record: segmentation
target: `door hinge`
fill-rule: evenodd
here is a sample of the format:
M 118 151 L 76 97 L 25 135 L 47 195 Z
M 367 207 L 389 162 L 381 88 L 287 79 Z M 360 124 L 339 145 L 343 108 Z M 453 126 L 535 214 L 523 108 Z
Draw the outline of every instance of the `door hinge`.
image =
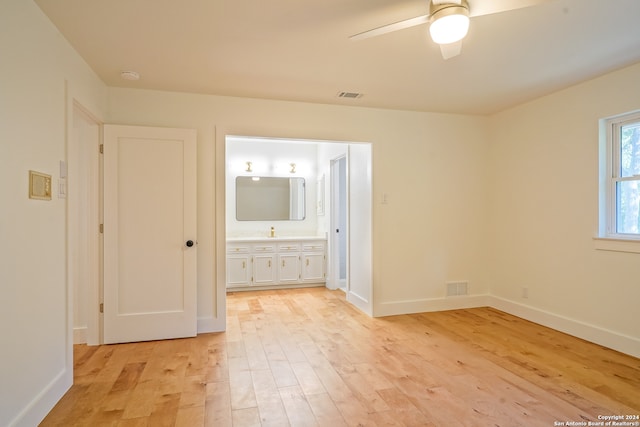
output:
M 99 147 L 99 151 L 102 155 L 104 152 L 104 144 L 100 144 Z
M 104 224 L 100 224 L 99 227 L 99 231 L 101 234 L 104 233 Z
M 100 303 L 99 307 L 99 311 L 100 313 L 104 313 L 104 303 Z

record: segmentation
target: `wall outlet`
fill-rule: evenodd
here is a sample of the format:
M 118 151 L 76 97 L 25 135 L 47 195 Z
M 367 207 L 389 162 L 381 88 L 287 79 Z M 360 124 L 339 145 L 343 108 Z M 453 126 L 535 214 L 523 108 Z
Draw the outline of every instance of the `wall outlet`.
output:
M 529 292 L 528 287 L 523 287 L 522 290 L 522 298 L 527 299 L 528 299 L 529 295 Z

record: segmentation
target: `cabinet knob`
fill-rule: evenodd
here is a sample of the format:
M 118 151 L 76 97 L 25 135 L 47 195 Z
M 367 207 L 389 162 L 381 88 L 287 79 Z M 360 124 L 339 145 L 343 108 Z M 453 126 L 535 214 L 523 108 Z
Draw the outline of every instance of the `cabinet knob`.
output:
M 187 240 L 185 244 L 186 244 L 187 247 L 192 247 L 194 244 L 195 243 L 191 240 Z

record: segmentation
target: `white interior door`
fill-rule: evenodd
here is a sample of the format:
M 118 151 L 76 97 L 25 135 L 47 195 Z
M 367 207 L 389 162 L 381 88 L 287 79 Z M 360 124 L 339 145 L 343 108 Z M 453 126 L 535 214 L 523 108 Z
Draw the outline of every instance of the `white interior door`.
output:
M 196 272 L 196 131 L 187 129 L 154 128 L 130 126 L 104 125 L 104 343 L 140 341 L 195 336 L 197 331 Z

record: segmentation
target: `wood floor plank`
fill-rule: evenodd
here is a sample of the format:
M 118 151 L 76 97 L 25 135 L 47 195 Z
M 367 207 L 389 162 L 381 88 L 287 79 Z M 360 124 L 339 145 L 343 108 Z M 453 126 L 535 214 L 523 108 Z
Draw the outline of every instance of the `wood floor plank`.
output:
M 270 369 L 252 371 L 252 378 L 260 420 L 261 424 L 267 426 L 286 426 L 289 424 L 287 415 L 280 396 L 278 387 Z
M 179 408 L 177 414 L 175 422 L 175 427 L 199 427 L 205 425 L 205 407 L 203 404 L 202 406 L 188 407 L 183 407 Z
M 206 389 L 205 412 L 205 426 L 210 427 L 214 427 L 222 426 L 226 427 L 232 425 L 232 413 L 230 387 L 230 382 L 212 382 L 207 384 Z
M 148 418 L 144 417 L 143 418 L 127 419 L 120 419 L 116 425 L 118 427 L 150 427 L 148 423 Z
M 289 361 L 281 361 L 271 361 L 269 364 L 277 385 L 279 388 L 286 387 L 294 386 L 298 385 L 297 379 Z
M 290 425 L 304 427 L 314 427 L 319 425 L 316 420 L 300 386 L 283 387 L 278 390 L 283 403 Z
M 179 407 L 180 397 L 180 393 L 175 393 L 173 394 L 163 394 L 157 399 L 148 421 L 149 425 L 161 427 L 173 427 L 176 423 Z
M 196 407 L 204 407 L 207 395 L 206 390 L 207 383 L 204 375 L 196 375 L 194 376 L 187 376 L 183 378 L 182 390 L 180 397 L 179 407 L 182 409 Z
M 231 406 L 233 410 L 257 407 L 257 403 L 253 386 L 251 372 L 247 370 L 235 371 L 231 370 L 230 373 L 230 381 L 229 381 L 231 393 Z
M 233 427 L 261 427 L 259 412 L 255 406 L 250 408 L 246 408 L 235 410 L 233 410 Z
M 227 294 L 227 332 L 174 340 L 89 347 L 82 345 L 74 346 L 74 384 L 40 426 L 213 426 L 217 427 L 260 426 L 457 426 L 546 427 L 558 422 L 594 422 L 602 414 L 640 414 L 640 360 L 489 308 L 478 308 L 396 316 L 374 319 L 363 314 L 346 301 L 343 292 L 318 288 L 231 293 Z
M 336 427 L 343 426 L 347 426 L 347 425 L 341 413 L 329 395 L 326 393 L 315 394 L 306 396 L 306 398 L 318 424 L 321 426 L 331 426 Z
M 307 396 L 309 395 L 327 393 L 320 379 L 309 362 L 298 362 L 291 364 L 292 369 L 303 392 Z
M 130 418 L 149 417 L 153 411 L 155 406 L 156 392 L 158 381 L 153 379 L 149 379 L 139 382 L 133 390 L 129 397 L 123 416 L 126 419 Z

